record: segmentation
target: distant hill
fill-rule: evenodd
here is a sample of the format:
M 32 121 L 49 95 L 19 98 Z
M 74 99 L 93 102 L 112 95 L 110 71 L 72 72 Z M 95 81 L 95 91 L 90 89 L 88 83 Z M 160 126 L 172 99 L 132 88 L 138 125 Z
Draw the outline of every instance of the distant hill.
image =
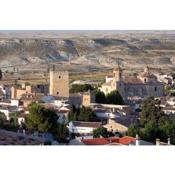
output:
M 18 65 L 28 65 L 33 64 L 37 65 L 59 62 L 63 64 L 69 62 L 83 66 L 102 68 L 111 68 L 119 62 L 124 67 L 128 67 L 135 68 L 140 66 L 151 65 L 157 67 L 175 67 L 175 31 L 102 31 L 90 31 L 92 32 L 84 31 L 67 31 L 67 33 L 63 31 L 24 31 L 0 31 L 0 67 Z

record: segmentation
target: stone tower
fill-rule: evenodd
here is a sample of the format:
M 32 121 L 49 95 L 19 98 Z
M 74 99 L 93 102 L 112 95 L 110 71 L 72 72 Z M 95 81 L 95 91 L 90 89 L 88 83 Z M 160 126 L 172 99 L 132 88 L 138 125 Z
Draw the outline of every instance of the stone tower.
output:
M 68 98 L 69 96 L 69 75 L 68 71 L 56 71 L 54 68 L 50 70 L 50 84 L 49 89 L 50 95 L 62 97 L 64 97 Z
M 122 70 L 119 65 L 117 67 L 113 69 L 113 73 L 114 81 L 116 82 L 121 81 L 122 77 Z

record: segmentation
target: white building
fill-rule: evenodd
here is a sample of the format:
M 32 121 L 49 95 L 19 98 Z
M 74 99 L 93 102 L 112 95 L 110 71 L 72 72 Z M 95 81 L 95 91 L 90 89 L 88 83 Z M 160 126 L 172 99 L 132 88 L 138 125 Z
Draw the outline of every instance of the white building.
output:
M 0 112 L 4 113 L 6 117 L 7 120 L 11 119 L 10 118 L 10 114 L 14 112 L 18 112 L 20 110 L 15 106 L 0 106 Z
M 79 134 L 92 134 L 94 129 L 96 129 L 100 127 L 101 125 L 101 123 L 99 122 L 86 122 L 76 121 L 72 121 L 74 122 L 70 122 L 68 128 L 69 126 L 69 131 L 70 133 Z
M 119 114 L 120 113 L 109 111 L 111 110 L 99 109 L 94 109 L 94 111 L 98 118 L 104 119 L 102 118 L 106 119 L 111 118 L 117 118 L 122 116 Z
M 175 107 L 163 107 L 162 109 L 164 113 L 168 115 L 175 114 Z

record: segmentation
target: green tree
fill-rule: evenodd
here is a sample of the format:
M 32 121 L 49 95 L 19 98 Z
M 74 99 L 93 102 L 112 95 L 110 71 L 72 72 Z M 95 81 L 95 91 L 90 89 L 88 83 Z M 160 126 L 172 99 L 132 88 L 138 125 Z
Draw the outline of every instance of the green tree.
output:
M 77 120 L 78 112 L 79 114 L 79 109 L 77 109 L 73 104 L 70 109 L 70 111 L 68 115 L 68 119 L 69 123 L 71 121 L 76 121 Z
M 142 139 L 152 142 L 155 142 L 156 138 L 158 138 L 162 141 L 168 142 L 167 141 L 167 140 L 170 136 L 171 140 L 171 143 L 175 144 L 175 116 L 166 116 L 163 112 L 160 106 L 160 101 L 153 98 L 149 98 L 145 100 L 144 100 L 142 104 L 142 108 L 140 121 L 138 125 L 133 126 L 133 125 L 130 126 L 128 130 L 128 135 L 133 136 L 136 134 L 139 134 Z
M 155 121 L 157 124 L 163 116 L 164 118 L 164 114 L 160 106 L 160 101 L 158 100 L 153 100 L 155 99 L 151 97 L 145 100 L 144 101 L 141 108 L 142 108 L 141 115 L 141 124 L 143 125 L 151 120 L 151 121 Z
M 162 133 L 161 129 L 160 129 L 155 121 L 151 120 L 147 122 L 142 130 L 141 129 L 141 134 L 140 134 L 143 139 L 144 137 L 144 140 L 151 141 L 151 142 L 155 142 L 156 138 L 158 138 L 162 139 Z
M 96 103 L 101 103 L 105 104 L 106 102 L 106 98 L 105 94 L 101 91 L 100 90 L 96 90 L 95 93 L 95 99 Z
M 119 92 L 115 90 L 111 92 L 106 95 L 106 100 L 107 104 L 112 104 L 123 105 L 124 103 L 123 99 Z
M 77 108 L 74 106 L 72 106 L 68 115 L 68 118 L 69 122 L 72 121 L 81 121 L 94 122 L 99 121 L 99 120 L 96 115 L 94 111 L 89 107 L 82 106 L 81 108 Z
M 173 116 L 172 115 L 169 119 L 167 116 L 167 119 L 161 121 L 160 124 L 160 128 L 162 132 L 162 138 L 163 140 L 167 140 L 168 136 L 169 138 L 170 136 L 172 143 L 175 143 L 175 117 Z
M 83 105 L 81 109 L 80 107 L 80 113 L 78 117 L 78 120 L 81 121 L 89 121 L 93 122 L 94 120 L 94 122 L 99 120 L 98 119 L 95 113 L 90 107 L 85 107 Z
M 55 139 L 59 140 L 61 142 L 65 142 L 66 140 L 69 136 L 69 131 L 66 125 L 64 124 L 57 124 L 57 125 L 54 135 Z
M 29 108 L 29 114 L 27 118 L 26 122 L 24 126 L 29 129 L 33 131 L 38 131 L 42 133 L 51 133 L 55 139 L 59 140 L 60 142 L 64 142 L 67 137 L 68 137 L 69 133 L 68 129 L 65 124 L 61 124 L 57 122 L 58 118 L 57 114 L 52 110 L 44 108 L 41 104 L 39 104 L 33 103 Z
M 71 86 L 70 93 L 86 92 L 89 90 L 94 90 L 94 88 L 89 84 L 84 84 L 80 85 L 78 84 L 74 84 Z
M 55 129 L 57 125 L 57 120 L 58 118 L 56 113 L 52 110 L 44 108 L 42 105 L 38 104 L 34 103 L 36 104 L 32 104 L 29 108 L 29 114 L 26 121 L 26 127 L 34 131 L 45 132 L 54 132 Z
M 102 136 L 102 137 L 107 138 L 108 137 L 108 133 L 107 129 L 103 127 L 100 127 L 94 130 L 93 131 L 93 136 L 94 138 L 98 138 Z
M 132 124 L 128 129 L 127 135 L 134 137 L 137 136 L 135 135 L 140 133 L 138 132 L 140 132 L 138 127 L 134 124 Z

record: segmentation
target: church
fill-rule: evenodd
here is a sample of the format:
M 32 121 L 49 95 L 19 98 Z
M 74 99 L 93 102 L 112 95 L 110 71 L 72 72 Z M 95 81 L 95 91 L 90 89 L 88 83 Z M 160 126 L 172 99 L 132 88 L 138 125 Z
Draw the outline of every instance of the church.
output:
M 156 76 L 150 73 L 149 67 L 146 67 L 142 73 L 140 75 L 131 77 L 123 77 L 122 74 L 122 70 L 120 66 L 118 65 L 117 67 L 113 69 L 113 76 L 109 77 L 107 75 L 105 82 L 100 89 L 102 91 L 106 94 L 107 94 L 114 90 L 118 90 L 118 91 L 125 101 L 136 100 L 138 100 L 149 97 L 159 97 L 164 96 L 164 84 L 158 81 Z

